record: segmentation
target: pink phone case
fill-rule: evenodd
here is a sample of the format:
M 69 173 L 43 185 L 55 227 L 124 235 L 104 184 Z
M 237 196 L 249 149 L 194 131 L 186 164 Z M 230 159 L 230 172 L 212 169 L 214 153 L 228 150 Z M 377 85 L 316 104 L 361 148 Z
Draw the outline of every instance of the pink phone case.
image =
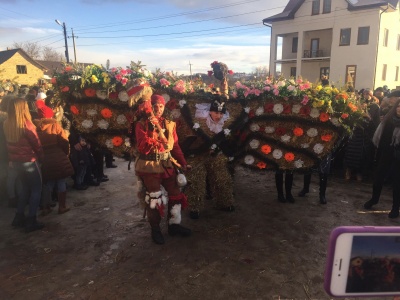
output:
M 330 290 L 330 286 L 334 256 L 335 249 L 336 245 L 336 241 L 338 236 L 343 233 L 400 233 L 400 227 L 378 226 L 377 227 L 371 226 L 343 226 L 335 228 L 331 233 L 329 240 L 327 258 L 325 271 L 324 282 L 324 288 L 326 292 L 330 295 L 336 297 L 340 296 L 333 295 Z M 383 296 L 394 296 L 399 294 L 397 293 L 395 294 L 386 294 Z M 350 297 L 348 296 L 342 296 L 345 297 Z

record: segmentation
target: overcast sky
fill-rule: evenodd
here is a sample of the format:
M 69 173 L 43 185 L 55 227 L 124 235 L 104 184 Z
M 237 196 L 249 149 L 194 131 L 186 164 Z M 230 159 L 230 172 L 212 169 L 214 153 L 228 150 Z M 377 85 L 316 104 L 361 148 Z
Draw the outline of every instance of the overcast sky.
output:
M 262 19 L 280 13 L 288 2 L 287 0 L 216 0 L 212 1 L 198 0 L 62 0 L 55 1 L 34 0 L 0 0 L 0 52 L 12 47 L 13 43 L 36 42 L 42 46 L 49 46 L 63 54 L 65 50 L 62 26 L 56 24 L 55 19 L 65 23 L 67 30 L 70 61 L 74 60 L 74 53 L 71 27 L 75 36 L 77 62 L 105 64 L 108 58 L 112 66 L 126 66 L 132 61 L 140 61 L 152 71 L 159 67 L 162 71 L 173 71 L 182 74 L 189 74 L 191 65 L 192 73 L 206 73 L 210 68 L 210 63 L 216 60 L 224 62 L 235 72 L 253 72 L 256 67 L 268 65 L 269 55 L 270 29 L 262 24 Z

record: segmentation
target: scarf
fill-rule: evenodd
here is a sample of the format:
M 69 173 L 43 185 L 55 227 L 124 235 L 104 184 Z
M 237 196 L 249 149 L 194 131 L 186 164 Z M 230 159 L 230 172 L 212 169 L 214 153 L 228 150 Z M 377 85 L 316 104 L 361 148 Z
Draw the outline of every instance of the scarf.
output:
M 391 146 L 398 147 L 400 144 L 400 118 L 396 116 L 394 116 L 391 120 L 394 126 L 394 130 L 393 130 Z M 372 140 L 374 145 L 377 147 L 379 147 L 380 140 L 384 129 L 384 124 L 381 122 L 377 128 L 375 132 Z

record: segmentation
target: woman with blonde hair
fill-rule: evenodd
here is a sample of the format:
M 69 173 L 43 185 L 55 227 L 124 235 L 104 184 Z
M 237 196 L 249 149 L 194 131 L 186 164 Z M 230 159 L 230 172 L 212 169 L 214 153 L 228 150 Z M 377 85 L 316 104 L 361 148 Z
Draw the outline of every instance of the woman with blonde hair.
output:
M 17 211 L 11 226 L 18 227 L 25 227 L 26 232 L 42 229 L 44 225 L 36 221 L 37 211 L 41 198 L 42 182 L 39 164 L 43 157 L 43 150 L 35 128 L 32 122 L 27 103 L 24 98 L 16 98 L 9 102 L 7 111 L 8 116 L 3 125 L 7 146 L 9 167 L 18 173 L 18 177 L 21 182 L 21 186 L 17 192 L 18 196 L 18 202 Z M 27 202 L 29 205 L 29 211 L 26 219 L 24 213 Z

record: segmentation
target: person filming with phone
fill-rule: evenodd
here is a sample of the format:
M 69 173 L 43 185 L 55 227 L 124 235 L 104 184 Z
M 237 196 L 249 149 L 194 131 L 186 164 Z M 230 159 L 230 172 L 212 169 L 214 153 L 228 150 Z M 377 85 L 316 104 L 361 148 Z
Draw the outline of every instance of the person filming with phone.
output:
M 386 115 L 376 130 L 373 139 L 373 143 L 378 149 L 378 162 L 374 178 L 372 198 L 364 204 L 364 209 L 370 209 L 379 202 L 379 200 L 385 177 L 392 165 L 393 167 L 392 179 L 393 187 L 393 203 L 392 208 L 388 216 L 390 218 L 396 218 L 399 216 L 400 198 L 400 116 L 400 99 L 397 100 L 391 109 Z

